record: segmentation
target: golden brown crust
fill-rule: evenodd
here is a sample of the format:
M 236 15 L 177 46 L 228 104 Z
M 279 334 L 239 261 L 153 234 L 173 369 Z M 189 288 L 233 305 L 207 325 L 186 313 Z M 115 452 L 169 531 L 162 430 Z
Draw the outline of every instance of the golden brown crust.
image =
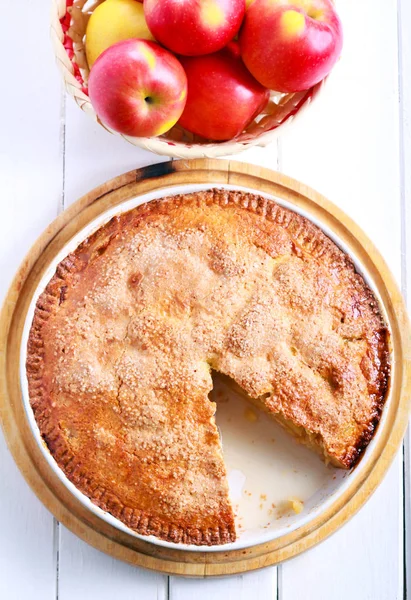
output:
M 152 534 L 169 541 L 199 544 L 220 544 L 235 540 L 234 520 L 212 403 L 207 398 L 212 386 L 210 366 L 230 377 L 253 398 L 259 400 L 273 414 L 306 430 L 322 447 L 335 464 L 347 468 L 353 466 L 368 443 L 379 420 L 387 386 L 389 370 L 388 335 L 375 298 L 344 253 L 308 220 L 261 197 L 247 193 L 212 190 L 150 202 L 111 220 L 64 259 L 38 301 L 28 343 L 27 371 L 31 404 L 42 435 L 56 461 L 72 482 L 95 503 L 141 534 Z

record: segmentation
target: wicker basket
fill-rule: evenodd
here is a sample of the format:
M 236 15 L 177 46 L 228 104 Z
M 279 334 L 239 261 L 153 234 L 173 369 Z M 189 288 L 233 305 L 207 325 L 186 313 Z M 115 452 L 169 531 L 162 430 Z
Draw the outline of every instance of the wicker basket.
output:
M 273 93 L 265 110 L 238 138 L 226 142 L 212 143 L 200 139 L 177 125 L 163 136 L 149 138 L 122 136 L 125 140 L 135 145 L 158 154 L 180 158 L 189 158 L 216 157 L 235 154 L 253 146 L 265 146 L 276 138 L 285 125 L 290 123 L 307 108 L 320 91 L 324 81 L 307 91 L 293 94 L 283 94 Z M 57 62 L 61 70 L 67 91 L 74 99 L 80 108 L 111 133 L 118 134 L 107 127 L 98 119 L 87 94 L 87 83 L 89 71 L 85 51 L 85 33 L 88 20 L 93 10 L 104 0 L 52 0 L 51 34 Z

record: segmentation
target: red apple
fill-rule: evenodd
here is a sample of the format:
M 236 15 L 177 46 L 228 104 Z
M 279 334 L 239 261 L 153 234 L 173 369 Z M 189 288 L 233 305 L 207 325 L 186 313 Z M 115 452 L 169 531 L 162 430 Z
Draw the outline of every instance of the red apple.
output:
M 270 92 L 255 80 L 243 65 L 235 44 L 231 45 L 220 52 L 205 56 L 195 57 L 183 57 L 181 61 L 187 75 L 188 87 L 187 102 L 179 123 L 188 130 L 209 140 L 228 140 L 240 134 L 262 110 L 268 102 Z
M 241 55 L 247 68 L 262 85 L 281 92 L 294 92 L 308 89 L 323 79 L 330 71 L 340 56 L 343 39 L 341 23 L 331 0 L 255 0 L 248 8 L 240 34 Z
M 155 38 L 166 47 L 178 54 L 189 56 L 208 54 L 220 50 L 230 42 L 238 32 L 244 16 L 245 8 L 245 0 L 144 0 L 145 17 L 149 28 Z
M 113 45 L 102 53 L 91 70 L 89 80 L 89 94 L 92 105 L 102 122 L 111 128 L 125 135 L 149 137 L 161 135 L 167 131 L 177 122 L 185 106 L 187 91 L 187 79 L 181 64 L 173 55 L 154 42 L 138 39 L 130 39 Z

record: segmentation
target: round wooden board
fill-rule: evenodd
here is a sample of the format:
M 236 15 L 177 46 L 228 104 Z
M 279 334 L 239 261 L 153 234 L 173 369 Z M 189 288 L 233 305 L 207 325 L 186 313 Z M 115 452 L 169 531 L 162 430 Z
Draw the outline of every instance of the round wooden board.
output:
M 361 507 L 381 481 L 399 447 L 407 425 L 411 387 L 410 365 L 411 351 L 411 334 L 403 299 L 390 272 L 380 254 L 363 232 L 341 211 L 318 193 L 295 181 L 275 172 L 238 161 L 204 160 L 168 162 L 129 172 L 99 187 L 80 199 L 56 219 L 40 237 L 23 262 L 10 288 L 2 310 L 0 324 L 0 371 L 1 375 L 0 414 L 5 436 L 14 458 L 27 481 L 37 495 L 58 520 L 88 543 L 112 556 L 136 565 L 172 574 L 204 577 L 239 573 L 279 563 L 309 548 L 329 536 Z M 26 313 L 33 294 L 49 262 L 73 235 L 104 211 L 132 197 L 165 187 L 191 183 L 229 184 L 247 187 L 277 196 L 304 210 L 333 230 L 365 267 L 374 280 L 385 308 L 392 336 L 392 348 L 395 367 L 391 380 L 391 395 L 376 443 L 369 449 L 367 466 L 339 498 L 311 522 L 274 541 L 240 550 L 210 552 L 178 550 L 159 546 L 124 533 L 90 513 L 70 493 L 48 466 L 30 430 L 23 405 L 19 378 L 20 344 Z

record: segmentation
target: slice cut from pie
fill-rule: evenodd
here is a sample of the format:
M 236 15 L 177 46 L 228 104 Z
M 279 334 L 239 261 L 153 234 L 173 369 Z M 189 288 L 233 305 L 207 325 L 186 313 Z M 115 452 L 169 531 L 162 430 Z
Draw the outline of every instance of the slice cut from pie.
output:
M 262 197 L 242 192 L 211 190 L 149 202 L 111 220 L 62 261 L 38 301 L 28 343 L 27 371 L 31 404 L 42 436 L 63 473 L 92 501 L 137 532 L 175 542 L 210 545 L 234 541 L 236 534 L 220 441 L 214 418 L 215 406 L 207 397 L 212 387 L 212 368 L 227 376 L 253 400 L 306 443 L 323 453 L 334 465 L 345 468 L 354 466 L 373 434 L 379 419 L 387 387 L 389 367 L 388 333 L 375 298 L 347 256 L 309 220 Z

